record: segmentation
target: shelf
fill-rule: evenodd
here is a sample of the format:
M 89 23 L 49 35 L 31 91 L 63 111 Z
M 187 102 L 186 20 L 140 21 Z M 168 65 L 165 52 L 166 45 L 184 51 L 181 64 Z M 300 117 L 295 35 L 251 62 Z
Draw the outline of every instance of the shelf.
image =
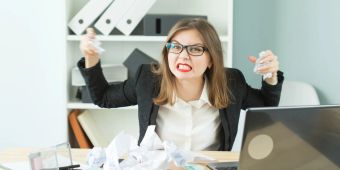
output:
M 82 56 L 79 45 L 83 35 L 75 35 L 67 25 L 74 16 L 87 4 L 89 0 L 70 0 L 65 2 L 65 23 L 63 35 L 66 47 L 65 50 L 66 55 L 62 58 L 67 61 L 62 63 L 65 69 L 63 79 L 66 86 L 64 90 L 66 94 L 64 99 L 66 102 L 65 114 L 60 114 L 65 120 L 61 124 L 67 126 L 67 120 L 65 117 L 71 109 L 88 110 L 91 112 L 93 118 L 98 126 L 104 127 L 105 131 L 102 135 L 108 139 L 116 135 L 123 129 L 133 132 L 132 134 L 138 135 L 138 116 L 136 116 L 138 110 L 138 106 L 132 106 L 108 109 L 99 107 L 91 103 L 84 103 L 74 97 L 79 87 L 72 86 L 72 69 L 76 66 L 80 56 Z M 217 0 L 207 6 L 207 1 L 199 0 L 177 0 L 169 1 L 161 0 L 156 2 L 147 13 L 149 14 L 190 15 L 203 15 L 208 17 L 210 22 L 215 28 L 222 43 L 224 62 L 223 64 L 228 67 L 232 67 L 233 35 L 233 0 Z M 128 35 L 124 35 L 117 30 L 113 30 L 112 35 L 105 35 L 98 32 L 97 39 L 102 42 L 102 46 L 106 51 L 102 56 L 102 64 L 123 63 L 135 48 L 139 49 L 155 59 L 161 59 L 161 51 L 164 46 L 167 36 Z M 70 137 L 69 143 L 77 143 Z M 94 22 L 89 26 L 93 26 L 96 23 Z M 73 130 L 69 127 L 70 132 Z
M 95 105 L 92 103 L 83 103 L 80 101 L 76 99 L 74 99 L 70 101 L 67 104 L 67 108 L 70 109 L 108 109 L 106 108 L 101 108 L 96 105 Z M 137 110 L 138 108 L 138 106 L 129 106 L 128 107 L 112 108 L 109 109 L 113 109 L 118 110 L 120 109 Z
M 148 36 L 138 35 L 128 36 L 120 35 L 108 36 L 98 35 L 97 38 L 101 41 L 117 41 L 136 42 L 162 42 L 166 40 L 166 36 Z M 81 36 L 75 35 L 71 35 L 67 36 L 67 38 L 68 41 L 79 41 L 81 40 Z M 220 36 L 220 38 L 222 42 L 226 42 L 230 41 L 228 36 Z

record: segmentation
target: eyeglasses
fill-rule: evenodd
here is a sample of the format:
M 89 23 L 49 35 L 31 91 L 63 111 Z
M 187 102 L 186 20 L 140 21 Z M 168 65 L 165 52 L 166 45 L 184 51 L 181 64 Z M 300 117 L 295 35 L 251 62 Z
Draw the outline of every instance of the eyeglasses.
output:
M 168 42 L 167 44 L 166 42 L 166 47 L 168 50 L 168 52 L 176 54 L 180 54 L 183 50 L 185 48 L 188 54 L 194 56 L 201 56 L 206 51 L 208 51 L 209 50 L 205 47 L 197 45 L 183 45 L 178 43 L 172 42 Z

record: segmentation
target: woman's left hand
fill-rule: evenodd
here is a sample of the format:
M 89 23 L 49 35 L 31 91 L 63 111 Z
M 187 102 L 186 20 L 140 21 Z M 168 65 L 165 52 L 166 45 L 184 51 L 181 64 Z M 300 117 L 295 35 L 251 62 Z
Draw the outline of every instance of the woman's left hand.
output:
M 277 78 L 277 72 L 279 69 L 279 65 L 278 58 L 272 51 L 268 50 L 266 50 L 263 55 L 265 56 L 258 60 L 258 62 L 263 63 L 267 63 L 260 67 L 259 67 L 257 71 L 261 74 L 272 73 L 272 75 L 270 78 L 266 78 L 265 81 L 267 83 L 271 85 L 276 85 L 278 81 Z M 258 59 L 254 56 L 250 56 L 249 59 L 251 62 L 256 63 L 256 62 Z

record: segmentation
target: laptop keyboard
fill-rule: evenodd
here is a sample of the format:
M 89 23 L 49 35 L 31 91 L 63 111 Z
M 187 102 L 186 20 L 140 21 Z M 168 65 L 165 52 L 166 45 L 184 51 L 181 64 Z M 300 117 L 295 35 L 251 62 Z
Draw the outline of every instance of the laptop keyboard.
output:
M 208 163 L 208 165 L 207 165 L 210 169 L 215 170 L 237 170 L 238 168 L 238 162 L 216 162 L 214 163 Z

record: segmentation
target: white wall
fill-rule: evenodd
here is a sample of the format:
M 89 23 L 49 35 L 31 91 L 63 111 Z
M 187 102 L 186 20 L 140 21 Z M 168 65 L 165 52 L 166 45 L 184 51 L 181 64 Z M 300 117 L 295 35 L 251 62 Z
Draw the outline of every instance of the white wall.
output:
M 339 77 L 340 51 L 340 24 L 339 20 L 340 16 L 340 12 L 339 8 L 340 4 L 340 0 L 234 0 L 234 34 L 233 67 L 240 68 L 245 75 L 248 82 L 255 87 L 259 87 L 261 81 L 259 76 L 255 76 L 252 70 L 254 66 L 246 60 L 248 55 L 256 55 L 262 50 L 267 49 L 271 49 L 279 56 L 280 68 L 285 74 L 286 80 L 304 81 L 314 86 L 319 96 L 321 104 L 340 104 L 340 97 L 339 93 L 340 81 Z
M 242 70 L 246 77 L 248 83 L 255 87 L 259 87 L 261 82 L 261 78 L 253 73 L 253 64 L 247 61 L 247 56 L 252 55 L 257 55 L 261 50 L 268 49 L 272 49 L 279 57 L 281 71 L 284 71 L 286 80 L 294 80 L 307 82 L 316 88 L 321 104 L 340 104 L 340 97 L 339 92 L 340 82 L 339 75 L 340 54 L 338 49 L 340 46 L 340 23 L 338 22 L 340 15 L 338 8 L 340 4 L 340 0 L 250 0 L 234 0 L 234 47 L 233 66 Z M 233 150 L 239 150 L 241 142 L 240 133 L 239 133 Z M 244 114 L 241 114 L 239 132 L 243 131 Z
M 66 59 L 65 54 L 65 16 L 64 1 L 56 1 L 34 0 L 27 1 L 21 0 L 4 1 L 0 7 L 0 19 L 1 23 L 0 30 L 1 34 L 0 43 L 0 56 L 1 60 L 0 73 L 0 149 L 8 147 L 26 146 L 31 147 L 42 147 L 57 144 L 67 140 L 66 98 L 66 86 L 65 78 L 66 74 L 65 63 Z

